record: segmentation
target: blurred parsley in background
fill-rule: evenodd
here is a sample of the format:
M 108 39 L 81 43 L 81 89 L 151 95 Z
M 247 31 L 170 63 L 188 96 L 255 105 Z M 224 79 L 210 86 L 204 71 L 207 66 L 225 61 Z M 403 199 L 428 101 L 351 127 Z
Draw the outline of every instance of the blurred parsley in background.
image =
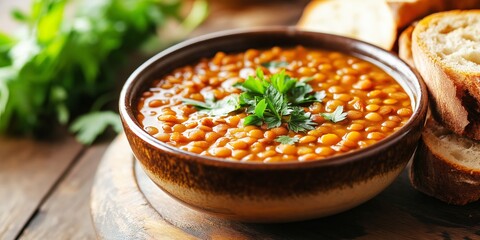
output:
M 117 114 L 106 108 L 106 104 L 117 98 L 115 88 L 118 84 L 118 71 L 127 62 L 129 54 L 142 48 L 145 43 L 152 45 L 151 39 L 161 40 L 156 31 L 172 19 L 178 21 L 185 32 L 191 31 L 207 16 L 207 3 L 203 0 L 195 0 L 187 17 L 181 15 L 184 2 L 180 0 L 91 0 L 77 1 L 57 0 L 33 0 L 29 14 L 14 10 L 13 16 L 21 22 L 21 27 L 15 36 L 0 33 L 0 134 L 8 133 L 28 135 L 43 135 L 53 131 L 58 125 L 65 126 L 77 134 L 77 139 L 83 143 L 90 144 L 110 125 L 117 131 L 121 131 L 121 124 Z M 67 14 L 67 8 L 76 12 Z M 73 3 L 74 7 L 68 7 Z

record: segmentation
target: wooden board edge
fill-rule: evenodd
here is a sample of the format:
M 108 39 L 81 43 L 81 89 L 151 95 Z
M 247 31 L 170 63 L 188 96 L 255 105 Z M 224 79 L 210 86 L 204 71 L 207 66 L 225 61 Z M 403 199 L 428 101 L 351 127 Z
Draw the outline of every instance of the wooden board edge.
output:
M 139 189 L 134 172 L 134 159 L 125 136 L 121 134 L 111 144 L 104 155 L 97 171 L 91 193 L 90 202 L 91 217 L 97 234 L 97 238 L 102 239 L 197 239 L 193 236 L 186 233 L 164 220 L 154 209 Z M 128 210 L 134 206 L 135 210 Z

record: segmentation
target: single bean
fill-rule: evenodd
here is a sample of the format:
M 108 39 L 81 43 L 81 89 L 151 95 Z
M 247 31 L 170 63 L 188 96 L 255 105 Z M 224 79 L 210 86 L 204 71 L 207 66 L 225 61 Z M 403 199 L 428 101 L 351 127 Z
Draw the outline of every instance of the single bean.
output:
M 231 156 L 232 152 L 232 150 L 226 147 L 215 147 L 217 148 L 213 148 L 209 151 L 212 156 L 223 158 Z

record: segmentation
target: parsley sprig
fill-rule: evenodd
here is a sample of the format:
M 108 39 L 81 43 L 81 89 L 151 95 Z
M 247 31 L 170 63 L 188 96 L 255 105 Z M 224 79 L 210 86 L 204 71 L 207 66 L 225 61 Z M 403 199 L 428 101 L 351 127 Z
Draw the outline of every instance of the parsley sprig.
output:
M 321 102 L 325 96 L 325 92 L 313 93 L 313 89 L 306 82 L 297 80 L 287 75 L 284 70 L 272 75 L 268 80 L 265 76 L 261 69 L 257 69 L 255 76 L 249 76 L 245 82 L 237 86 L 245 91 L 240 96 L 240 105 L 247 108 L 247 113 L 252 114 L 245 118 L 244 125 L 256 125 L 267 124 L 267 128 L 273 128 L 278 127 L 285 122 L 291 131 L 298 132 L 305 131 L 313 129 L 316 124 L 311 119 L 311 113 L 305 112 L 301 105 L 314 102 Z
M 276 68 L 285 67 L 289 65 L 289 63 L 285 61 L 270 61 L 272 62 L 267 62 L 260 64 L 263 66 L 267 68 Z
M 328 120 L 335 123 L 339 122 L 347 118 L 347 113 L 345 112 L 343 112 L 343 106 L 339 106 L 331 113 L 321 113 L 321 116 L 327 120 Z
M 183 98 L 182 99 L 183 102 L 189 105 L 195 106 L 199 111 L 207 114 L 211 116 L 225 116 L 229 113 L 237 110 L 240 108 L 238 95 L 234 94 L 236 95 L 231 95 L 224 98 L 216 102 L 215 99 L 209 98 L 205 99 L 205 102 L 203 102 L 191 99 Z
M 279 143 L 289 145 L 293 145 L 299 141 L 299 138 L 297 137 L 290 137 L 286 135 L 283 135 L 278 137 L 274 140 Z

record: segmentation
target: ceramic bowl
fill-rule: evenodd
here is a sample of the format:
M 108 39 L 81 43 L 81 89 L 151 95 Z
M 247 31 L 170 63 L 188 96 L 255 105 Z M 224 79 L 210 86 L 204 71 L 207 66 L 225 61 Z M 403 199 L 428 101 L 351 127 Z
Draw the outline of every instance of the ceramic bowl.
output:
M 224 218 L 249 222 L 280 222 L 304 220 L 330 215 L 352 208 L 372 198 L 388 186 L 404 168 L 414 152 L 423 127 L 427 110 L 427 92 L 421 77 L 395 55 L 372 45 L 348 38 L 327 34 L 301 31 L 294 28 L 287 27 L 238 30 L 211 34 L 178 44 L 158 54 L 139 67 L 129 78 L 125 84 L 120 97 L 120 112 L 125 132 L 134 154 L 149 177 L 164 191 L 178 200 L 195 209 Z M 343 52 L 367 60 L 381 67 L 399 82 L 410 96 L 414 110 L 412 117 L 400 130 L 374 145 L 342 155 L 316 161 L 272 164 L 235 162 L 217 158 L 201 156 L 174 148 L 159 141 L 145 132 L 136 119 L 138 98 L 151 82 L 179 67 L 194 63 L 203 57 L 212 57 L 217 51 L 230 52 L 244 51 L 250 48 L 262 49 L 277 46 L 287 47 L 296 45 Z

